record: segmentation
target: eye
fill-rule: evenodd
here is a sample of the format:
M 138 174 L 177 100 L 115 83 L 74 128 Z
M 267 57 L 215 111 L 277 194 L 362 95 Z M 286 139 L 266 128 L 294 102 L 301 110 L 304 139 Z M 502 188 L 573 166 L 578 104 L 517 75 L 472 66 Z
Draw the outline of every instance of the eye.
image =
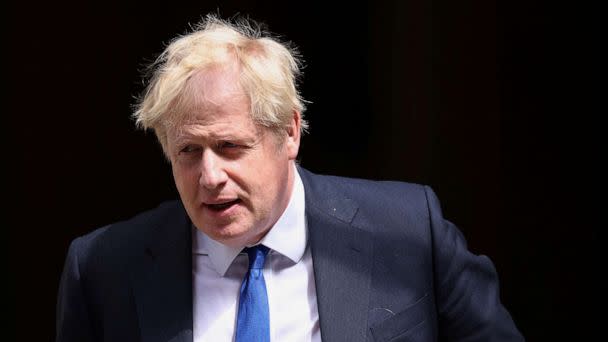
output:
M 181 147 L 180 153 L 195 153 L 200 151 L 201 150 L 200 146 L 194 145 L 187 145 L 182 148 Z
M 222 149 L 230 149 L 239 147 L 240 146 L 236 144 L 231 142 L 226 141 L 219 143 L 219 147 Z
M 217 145 L 217 153 L 227 158 L 233 159 L 243 155 L 247 148 L 246 145 L 241 144 L 236 142 L 228 141 L 219 141 Z

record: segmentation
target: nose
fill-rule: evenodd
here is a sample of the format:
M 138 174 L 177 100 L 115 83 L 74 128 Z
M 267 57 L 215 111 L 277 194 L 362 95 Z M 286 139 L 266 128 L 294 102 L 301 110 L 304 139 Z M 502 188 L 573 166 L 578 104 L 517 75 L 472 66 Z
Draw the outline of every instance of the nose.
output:
M 212 149 L 205 149 L 201 161 L 201 172 L 199 182 L 200 185 L 208 189 L 212 190 L 217 188 L 227 182 L 228 177 L 224 169 L 224 163 L 221 157 L 216 154 Z

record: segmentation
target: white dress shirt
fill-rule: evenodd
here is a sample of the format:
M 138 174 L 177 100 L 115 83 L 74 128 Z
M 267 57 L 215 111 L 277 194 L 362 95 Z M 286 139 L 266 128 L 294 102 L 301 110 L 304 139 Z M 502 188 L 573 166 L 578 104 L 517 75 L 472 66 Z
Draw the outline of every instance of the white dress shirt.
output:
M 270 248 L 263 271 L 268 294 L 271 341 L 296 341 L 317 342 L 321 341 L 312 258 L 307 242 L 307 231 L 305 215 L 305 201 L 304 186 L 296 170 L 291 198 L 286 210 L 260 243 Z M 231 248 L 213 240 L 197 229 L 193 228 L 192 250 L 193 264 L 193 332 L 194 342 L 209 341 L 234 341 L 240 287 L 248 268 L 248 257 L 237 248 Z

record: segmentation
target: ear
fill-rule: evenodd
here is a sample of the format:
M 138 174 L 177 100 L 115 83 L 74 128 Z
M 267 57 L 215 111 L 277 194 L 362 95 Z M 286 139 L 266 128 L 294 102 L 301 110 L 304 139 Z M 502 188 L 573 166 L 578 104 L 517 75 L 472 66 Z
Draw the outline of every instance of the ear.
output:
M 294 110 L 292 119 L 287 129 L 287 133 L 285 145 L 289 159 L 291 160 L 295 160 L 298 154 L 300 144 L 301 116 L 299 112 Z

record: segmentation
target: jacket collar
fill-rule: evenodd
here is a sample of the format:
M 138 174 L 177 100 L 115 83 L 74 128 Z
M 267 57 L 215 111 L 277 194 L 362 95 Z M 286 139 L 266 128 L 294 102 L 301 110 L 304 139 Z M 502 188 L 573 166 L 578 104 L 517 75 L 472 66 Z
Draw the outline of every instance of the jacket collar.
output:
M 142 257 L 131 275 L 135 300 L 140 326 L 141 340 L 145 342 L 159 342 L 163 341 L 180 342 L 192 342 L 192 291 L 191 287 L 192 271 L 191 244 L 191 224 L 181 202 L 174 202 L 169 210 L 160 217 L 155 217 L 160 222 L 150 222 L 155 227 L 146 239 Z
M 373 241 L 370 233 L 354 224 L 358 208 L 355 202 L 344 196 L 342 191 L 336 187 L 336 179 L 332 180 L 331 177 L 315 175 L 302 168 L 298 168 L 304 185 L 306 196 L 306 213 L 313 261 L 322 339 L 326 341 L 342 340 L 353 341 L 365 341 L 367 332 L 367 317 L 373 255 Z
M 354 224 L 358 208 L 354 201 L 345 197 L 331 177 L 316 175 L 298 166 L 305 191 L 307 227 L 309 231 L 322 339 L 326 341 L 342 340 L 355 341 L 366 341 L 368 305 L 373 255 L 373 241 L 370 233 Z M 142 341 L 147 342 L 169 341 L 174 342 L 192 342 L 192 252 L 191 223 L 181 203 L 176 203 L 170 208 L 168 214 L 162 216 L 159 222 L 149 223 L 156 226 L 146 241 L 140 263 L 131 276 L 141 332 Z

